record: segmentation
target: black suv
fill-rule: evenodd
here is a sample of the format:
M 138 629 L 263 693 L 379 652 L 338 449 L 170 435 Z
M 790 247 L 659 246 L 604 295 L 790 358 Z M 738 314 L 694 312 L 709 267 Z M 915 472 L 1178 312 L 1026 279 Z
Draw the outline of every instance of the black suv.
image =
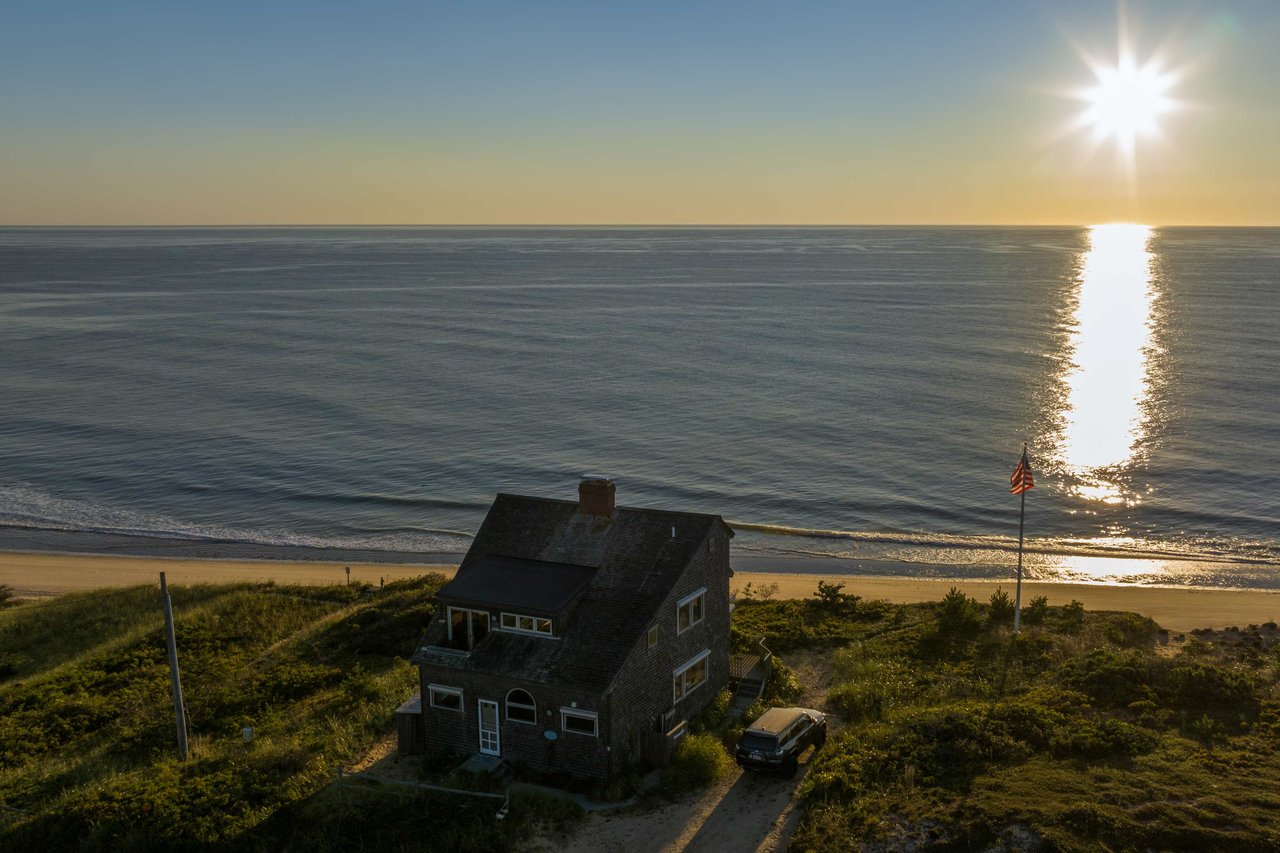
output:
M 777 770 L 789 776 L 796 774 L 800 754 L 811 744 L 820 749 L 825 742 L 827 733 L 827 716 L 819 711 L 801 708 L 774 708 L 767 711 L 744 732 L 736 751 L 736 762 L 746 770 Z

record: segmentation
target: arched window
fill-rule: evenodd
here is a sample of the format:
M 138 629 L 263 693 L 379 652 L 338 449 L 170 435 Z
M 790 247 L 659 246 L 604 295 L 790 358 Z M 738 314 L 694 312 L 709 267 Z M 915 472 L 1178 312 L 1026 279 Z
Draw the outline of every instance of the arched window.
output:
M 536 704 L 532 696 L 527 692 L 521 689 L 513 689 L 506 696 L 506 716 L 507 720 L 533 724 L 537 722 L 537 715 Z

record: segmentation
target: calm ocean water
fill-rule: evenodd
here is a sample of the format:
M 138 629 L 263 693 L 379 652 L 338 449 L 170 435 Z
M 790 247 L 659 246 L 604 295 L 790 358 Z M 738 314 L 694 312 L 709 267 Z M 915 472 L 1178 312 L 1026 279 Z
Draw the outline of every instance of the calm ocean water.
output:
M 573 498 L 579 474 L 602 471 L 618 478 L 620 503 L 721 513 L 739 528 L 734 554 L 837 558 L 853 570 L 981 578 L 1007 572 L 1019 516 L 1007 479 L 1026 440 L 1037 480 L 1026 502 L 1030 573 L 1043 578 L 1280 587 L 1280 229 L 437 229 L 0 229 L 0 529 L 35 528 L 432 552 L 462 551 L 497 490 Z

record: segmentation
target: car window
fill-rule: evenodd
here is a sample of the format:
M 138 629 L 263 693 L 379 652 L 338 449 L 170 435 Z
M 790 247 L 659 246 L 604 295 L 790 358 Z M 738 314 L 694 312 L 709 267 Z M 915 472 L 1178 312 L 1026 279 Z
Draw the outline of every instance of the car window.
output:
M 778 742 L 773 736 L 757 733 L 747 732 L 742 736 L 741 743 L 742 747 L 749 750 L 760 751 L 774 751 L 777 747 Z

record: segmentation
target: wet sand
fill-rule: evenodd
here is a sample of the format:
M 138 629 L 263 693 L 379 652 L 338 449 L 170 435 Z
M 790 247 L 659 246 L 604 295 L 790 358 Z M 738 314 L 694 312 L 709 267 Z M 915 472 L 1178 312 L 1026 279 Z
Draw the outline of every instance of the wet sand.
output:
M 377 583 L 437 571 L 451 576 L 456 566 L 442 562 L 423 563 L 316 560 L 207 559 L 169 556 L 136 556 L 11 552 L 0 552 L 0 585 L 7 585 L 23 598 L 52 596 L 78 590 L 158 583 L 158 572 L 165 571 L 170 584 L 270 581 L 283 584 L 345 584 L 348 565 L 352 582 Z M 1125 610 L 1147 615 L 1172 631 L 1248 625 L 1280 620 L 1280 592 L 1038 582 L 1023 584 L 1023 602 L 1044 594 L 1054 606 L 1079 599 L 1089 610 Z M 810 573 L 758 571 L 753 563 L 753 571 L 737 571 L 731 585 L 736 591 L 750 582 L 756 590 L 777 583 L 773 598 L 804 598 L 814 595 L 819 579 L 843 583 L 847 593 L 899 603 L 939 600 L 953 585 L 984 602 L 998 586 L 1014 593 L 1013 583 L 857 576 Z

